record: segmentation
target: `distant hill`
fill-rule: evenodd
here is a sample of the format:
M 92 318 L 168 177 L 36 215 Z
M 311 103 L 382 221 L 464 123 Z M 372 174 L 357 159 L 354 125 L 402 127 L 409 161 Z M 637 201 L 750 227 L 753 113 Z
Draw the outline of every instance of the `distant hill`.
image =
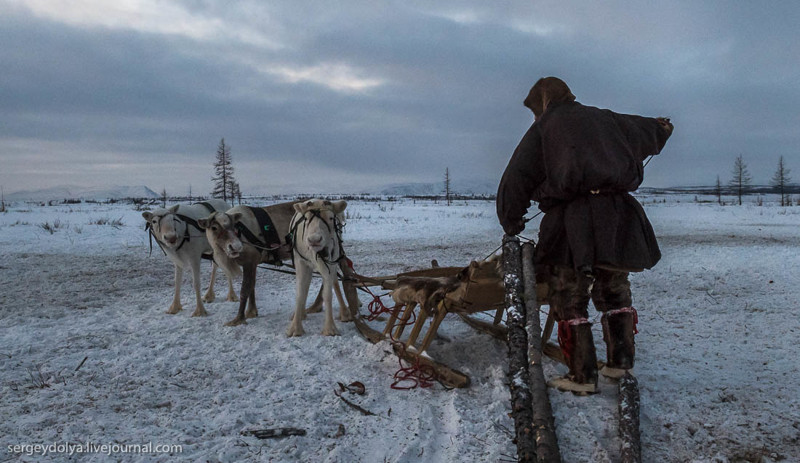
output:
M 91 187 L 60 186 L 45 189 L 20 191 L 5 195 L 6 201 L 39 201 L 62 200 L 96 200 L 100 201 L 104 200 L 130 198 L 157 198 L 160 196 L 146 186 L 124 186 L 102 187 Z

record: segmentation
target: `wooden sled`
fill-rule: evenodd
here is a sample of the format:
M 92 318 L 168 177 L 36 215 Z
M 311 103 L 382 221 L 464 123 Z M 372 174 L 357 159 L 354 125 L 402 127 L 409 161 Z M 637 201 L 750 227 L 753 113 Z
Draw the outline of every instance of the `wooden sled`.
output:
M 350 304 L 354 314 L 357 329 L 370 342 L 375 343 L 385 340 L 391 340 L 395 354 L 411 363 L 417 362 L 433 370 L 438 380 L 450 387 L 467 387 L 470 383 L 469 377 L 463 373 L 422 354 L 426 351 L 435 337 L 441 323 L 447 314 L 454 313 L 470 326 L 505 342 L 507 337 L 507 328 L 504 322 L 505 310 L 505 289 L 500 269 L 502 265 L 499 255 L 484 261 L 474 261 L 467 267 L 435 267 L 388 276 L 370 277 L 352 273 L 351 283 L 355 287 L 367 288 L 374 287 L 393 291 L 415 279 L 435 280 L 441 283 L 443 279 L 462 278 L 462 282 L 433 304 L 427 304 L 420 300 L 396 305 L 392 310 L 382 332 L 378 331 L 367 324 L 362 314 L 358 312 L 358 304 Z M 558 345 L 547 341 L 552 334 L 554 323 L 552 316 L 548 316 L 542 335 L 542 345 L 543 353 L 557 361 L 566 363 Z M 547 286 L 545 282 L 537 282 L 536 289 L 537 308 L 546 303 Z M 411 326 L 409 335 L 405 338 L 406 326 Z M 431 317 L 429 327 L 425 331 L 425 323 Z M 415 314 L 416 318 L 412 325 L 408 324 Z
M 411 363 L 416 362 L 431 369 L 438 380 L 450 387 L 467 387 L 470 383 L 469 376 L 423 355 L 435 337 L 441 323 L 447 314 L 456 313 L 471 326 L 491 334 L 501 339 L 505 339 L 505 328 L 502 323 L 505 310 L 505 292 L 501 269 L 502 263 L 498 256 L 482 261 L 476 261 L 465 267 L 435 267 L 390 276 L 374 277 L 355 275 L 359 287 L 379 287 L 384 290 L 391 290 L 395 306 L 389 310 L 389 318 L 382 331 L 371 328 L 360 314 L 356 314 L 356 327 L 365 338 L 374 343 L 390 339 L 397 356 Z M 479 312 L 493 313 L 493 323 L 482 321 L 472 316 Z M 409 325 L 410 331 L 407 337 L 403 337 Z M 431 320 L 426 331 L 425 326 L 429 317 Z

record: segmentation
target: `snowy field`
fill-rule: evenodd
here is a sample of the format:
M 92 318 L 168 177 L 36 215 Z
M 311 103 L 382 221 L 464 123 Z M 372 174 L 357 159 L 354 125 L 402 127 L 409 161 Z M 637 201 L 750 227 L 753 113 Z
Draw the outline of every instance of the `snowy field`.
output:
M 260 270 L 256 290 L 260 316 L 237 328 L 222 326 L 234 315 L 238 304 L 224 301 L 224 278 L 217 279 L 217 302 L 206 304 L 210 317 L 190 318 L 194 301 L 188 275 L 183 288 L 183 313 L 166 315 L 172 293 L 172 266 L 156 247 L 151 255 L 140 212 L 129 204 L 81 204 L 46 206 L 15 203 L 0 218 L 0 461 L 106 461 L 491 462 L 515 460 L 504 344 L 448 316 L 429 352 L 435 358 L 472 376 L 471 388 L 451 391 L 440 386 L 399 392 L 389 387 L 398 364 L 387 343 L 372 345 L 361 338 L 352 323 L 338 325 L 341 337 L 321 337 L 322 314 L 309 314 L 305 337 L 287 339 L 284 334 L 294 303 L 293 276 Z M 799 207 L 698 204 L 689 197 L 647 197 L 642 200 L 657 233 L 664 257 L 654 270 L 632 276 L 634 303 L 639 312 L 636 373 L 640 383 L 643 454 L 644 462 L 800 462 L 800 334 Z M 502 237 L 491 201 L 474 201 L 450 206 L 405 200 L 349 203 L 344 246 L 361 275 L 386 275 L 429 266 L 434 257 L 442 266 L 462 266 L 493 253 Z M 613 462 L 619 458 L 616 430 L 615 385 L 602 378 L 600 394 L 586 398 L 550 391 L 564 462 Z M 180 453 L 39 455 L 12 452 L 14 446 L 62 444 L 180 445 Z M 246 431 L 279 427 L 302 428 L 307 435 L 265 440 L 246 435 Z M 365 384 L 366 395 L 344 393 L 344 397 L 375 415 L 365 416 L 336 396 L 337 382 Z M 605 358 L 599 316 L 591 309 L 599 356 Z M 566 372 L 566 368 L 547 361 L 544 373 L 549 377 Z M 523 235 L 535 238 L 536 220 Z M 204 288 L 211 266 L 204 263 Z

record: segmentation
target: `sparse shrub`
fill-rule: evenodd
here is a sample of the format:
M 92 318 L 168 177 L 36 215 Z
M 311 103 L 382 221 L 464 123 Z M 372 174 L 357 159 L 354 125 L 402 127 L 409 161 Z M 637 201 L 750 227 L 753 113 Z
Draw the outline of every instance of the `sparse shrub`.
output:
M 42 371 L 41 366 L 36 366 L 35 370 L 31 368 L 27 368 L 27 370 L 31 384 L 27 387 L 30 389 L 41 389 L 50 388 L 52 382 L 66 384 L 66 379 L 62 376 L 61 371 L 54 373 L 46 373 Z
M 50 234 L 54 234 L 57 230 L 64 227 L 69 225 L 61 222 L 60 219 L 55 219 L 52 224 L 45 222 L 39 225 L 42 229 L 50 233 Z
M 118 228 L 124 225 L 121 217 L 113 220 L 107 217 L 102 217 L 104 218 L 99 218 L 89 222 L 89 225 L 109 225 L 113 227 Z
M 345 212 L 345 220 L 349 221 L 352 220 L 358 220 L 363 218 L 363 217 L 360 212 L 356 211 L 357 212 L 350 212 L 352 211 L 346 209 Z

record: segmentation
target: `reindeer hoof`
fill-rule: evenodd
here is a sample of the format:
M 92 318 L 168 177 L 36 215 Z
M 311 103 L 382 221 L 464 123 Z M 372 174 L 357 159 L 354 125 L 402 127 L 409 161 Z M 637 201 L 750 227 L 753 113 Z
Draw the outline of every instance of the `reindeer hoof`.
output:
M 235 294 L 229 294 L 226 300 L 230 302 L 239 302 L 239 297 Z
M 251 309 L 246 312 L 246 318 L 254 318 L 258 317 L 258 311 L 255 309 Z
M 339 336 L 340 334 L 336 328 L 335 325 L 334 327 L 328 328 L 323 328 L 322 333 L 322 335 L 327 336 Z
M 296 326 L 293 324 L 288 328 L 286 333 L 287 337 L 297 337 L 301 336 L 305 334 L 304 329 L 300 326 Z
M 340 315 L 339 320 L 343 322 L 350 322 L 354 321 L 353 315 L 349 313 L 349 310 L 348 312 L 341 314 Z
M 180 305 L 176 305 L 172 304 L 166 313 L 169 314 L 175 314 L 179 313 L 182 309 L 182 306 Z
M 201 300 L 206 303 L 210 303 L 215 301 L 215 297 L 216 298 L 214 293 L 207 293 L 207 294 L 203 296 Z
M 236 326 L 248 324 L 244 318 L 238 318 L 238 317 L 234 319 L 226 323 L 225 322 L 225 326 Z
M 209 315 L 208 312 L 204 309 L 197 308 L 191 315 L 193 317 L 204 317 Z

